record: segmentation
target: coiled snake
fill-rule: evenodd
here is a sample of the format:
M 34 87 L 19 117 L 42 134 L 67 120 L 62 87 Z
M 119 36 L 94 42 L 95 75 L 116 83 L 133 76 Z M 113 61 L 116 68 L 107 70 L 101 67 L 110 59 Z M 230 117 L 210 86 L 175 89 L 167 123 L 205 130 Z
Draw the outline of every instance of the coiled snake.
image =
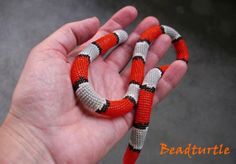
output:
M 135 163 L 143 146 L 148 129 L 153 99 L 157 83 L 167 69 L 168 69 L 169 64 L 151 69 L 144 78 L 144 68 L 149 45 L 162 34 L 166 34 L 170 36 L 176 52 L 176 60 L 182 60 L 188 63 L 189 57 L 186 43 L 177 31 L 170 27 L 162 25 L 158 25 L 151 27 L 142 33 L 139 40 L 135 46 L 133 55 L 129 85 L 128 89 L 124 97 L 120 100 L 108 100 L 102 97 L 94 91 L 88 80 L 88 74 L 89 64 L 99 55 L 103 55 L 111 48 L 126 41 L 129 35 L 123 30 L 117 30 L 112 33 L 108 34 L 93 42 L 81 51 L 73 62 L 71 70 L 71 78 L 74 91 L 81 103 L 90 111 L 105 115 L 112 117 L 117 117 L 126 114 L 135 108 L 135 115 L 129 143 L 124 156 L 123 161 L 126 164 L 130 164 Z

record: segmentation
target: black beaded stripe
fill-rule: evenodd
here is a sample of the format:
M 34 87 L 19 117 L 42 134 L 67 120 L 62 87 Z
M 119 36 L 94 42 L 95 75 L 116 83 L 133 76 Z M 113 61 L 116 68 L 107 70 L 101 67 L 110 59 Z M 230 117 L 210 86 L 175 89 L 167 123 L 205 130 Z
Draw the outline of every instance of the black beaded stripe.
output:
M 140 88 L 141 84 L 134 80 L 132 80 L 128 83 L 130 84 L 134 84 L 139 85 Z
M 141 150 L 140 149 L 136 149 L 130 144 L 128 144 L 128 148 L 134 152 L 140 152 Z
M 149 123 L 150 122 L 146 123 L 138 123 L 134 122 L 133 124 L 133 128 L 134 127 L 138 129 L 146 129 L 148 127 Z
M 128 95 L 123 98 L 129 99 L 133 104 L 135 109 L 137 105 L 137 103 L 133 97 Z
M 141 42 L 145 42 L 149 45 L 152 43 L 147 39 L 140 39 L 136 42 L 138 43 Z
M 175 38 L 177 39 L 172 40 L 172 44 L 173 43 L 179 42 L 178 41 L 183 39 L 183 37 L 179 36 L 181 37 Z
M 165 31 L 163 26 L 160 26 L 162 33 L 163 34 L 165 34 Z
M 106 102 L 101 109 L 102 110 L 97 109 L 96 112 L 99 113 L 103 113 L 107 110 L 110 105 L 110 104 L 109 100 L 106 100 Z
M 99 55 L 101 53 L 102 49 L 96 42 L 92 42 L 92 44 L 96 46 L 99 50 Z
M 120 39 L 118 35 L 115 33 L 113 33 L 114 35 L 117 39 L 116 44 L 119 44 Z
M 144 63 L 142 64 L 145 64 L 145 61 L 142 56 L 135 56 L 131 59 L 133 60 L 137 60 L 142 59 L 140 60 Z
M 88 79 L 83 77 L 80 77 L 78 81 L 75 82 L 75 84 L 73 84 L 73 89 L 75 93 L 76 91 L 79 87 L 79 85 L 83 83 L 88 82 Z
M 78 57 L 84 57 L 88 58 L 90 64 L 91 61 L 90 56 L 87 54 L 80 54 L 76 57 L 80 58 Z
M 155 87 L 149 87 L 146 85 L 141 85 L 141 87 L 140 88 L 149 92 L 154 93 L 155 91 Z

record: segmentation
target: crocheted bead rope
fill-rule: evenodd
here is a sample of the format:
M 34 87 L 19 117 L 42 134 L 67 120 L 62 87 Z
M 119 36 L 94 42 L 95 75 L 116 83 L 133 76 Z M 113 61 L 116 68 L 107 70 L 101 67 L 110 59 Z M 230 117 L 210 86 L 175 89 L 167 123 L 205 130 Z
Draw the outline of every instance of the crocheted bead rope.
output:
M 71 72 L 71 78 L 74 91 L 81 103 L 90 111 L 113 117 L 117 117 L 125 114 L 136 108 L 135 116 L 128 146 L 123 159 L 124 164 L 130 164 L 135 163 L 143 146 L 148 129 L 153 100 L 154 95 L 157 83 L 162 76 L 164 72 L 168 69 L 169 65 L 166 65 L 151 69 L 144 78 L 144 68 L 146 60 L 146 56 L 151 43 L 162 34 L 166 34 L 170 36 L 176 52 L 176 60 L 182 60 L 188 63 L 189 57 L 186 43 L 177 31 L 170 27 L 162 25 L 157 25 L 152 27 L 151 27 L 142 33 L 139 40 L 135 46 L 132 61 L 131 71 L 128 90 L 122 100 L 108 100 L 97 94 L 89 83 L 88 78 L 88 74 L 89 64 L 99 55 L 103 55 L 111 48 L 126 41 L 129 35 L 123 30 L 117 30 L 112 33 L 106 35 L 88 45 L 88 46 L 79 53 L 72 65 Z

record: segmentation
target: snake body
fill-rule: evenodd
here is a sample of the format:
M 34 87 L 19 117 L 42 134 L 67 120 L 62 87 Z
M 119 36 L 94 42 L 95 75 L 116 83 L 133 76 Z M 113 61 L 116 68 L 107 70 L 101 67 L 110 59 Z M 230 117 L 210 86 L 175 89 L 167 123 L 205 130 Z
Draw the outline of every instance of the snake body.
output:
M 81 51 L 73 62 L 71 70 L 71 78 L 74 91 L 81 103 L 90 111 L 111 117 L 117 117 L 125 114 L 136 108 L 132 130 L 131 128 L 131 136 L 123 160 L 124 164 L 130 164 L 135 163 L 143 146 L 148 129 L 153 100 L 154 95 L 157 83 L 169 66 L 170 65 L 165 65 L 151 69 L 144 78 L 144 70 L 147 53 L 151 43 L 162 34 L 166 34 L 170 36 L 176 52 L 176 60 L 182 60 L 188 63 L 189 58 L 187 46 L 184 40 L 176 30 L 168 26 L 161 25 L 157 25 L 147 29 L 141 34 L 140 38 L 136 44 L 134 50 L 128 89 L 124 97 L 119 100 L 109 100 L 96 93 L 88 81 L 88 74 L 89 64 L 99 55 L 103 55 L 111 48 L 126 41 L 129 35 L 123 30 L 117 30 L 112 33 L 108 34 L 93 42 Z

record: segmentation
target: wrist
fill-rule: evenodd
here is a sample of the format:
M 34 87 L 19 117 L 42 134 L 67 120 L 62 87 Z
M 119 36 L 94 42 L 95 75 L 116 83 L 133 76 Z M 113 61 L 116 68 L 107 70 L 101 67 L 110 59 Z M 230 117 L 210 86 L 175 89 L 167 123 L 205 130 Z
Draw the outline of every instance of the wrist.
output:
M 44 144 L 34 135 L 33 135 L 32 131 L 34 131 L 34 128 L 20 120 L 10 114 L 9 114 L 7 118 L 0 128 L 0 163 L 50 163 L 54 163 L 53 159 L 50 153 Z

